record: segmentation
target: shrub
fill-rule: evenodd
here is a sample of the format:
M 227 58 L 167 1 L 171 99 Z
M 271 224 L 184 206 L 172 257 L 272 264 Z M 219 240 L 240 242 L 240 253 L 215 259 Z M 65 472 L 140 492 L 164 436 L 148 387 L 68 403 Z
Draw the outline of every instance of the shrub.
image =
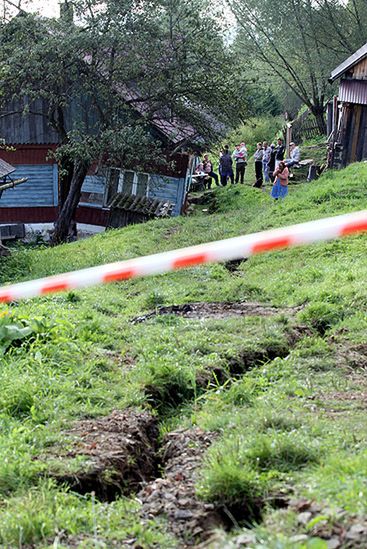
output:
M 234 146 L 242 141 L 246 142 L 248 148 L 250 153 L 254 152 L 256 148 L 256 143 L 265 140 L 270 143 L 276 139 L 276 137 L 280 136 L 282 127 L 284 124 L 282 117 L 273 117 L 270 116 L 266 117 L 251 118 L 244 124 L 231 133 L 228 137 L 228 143 Z

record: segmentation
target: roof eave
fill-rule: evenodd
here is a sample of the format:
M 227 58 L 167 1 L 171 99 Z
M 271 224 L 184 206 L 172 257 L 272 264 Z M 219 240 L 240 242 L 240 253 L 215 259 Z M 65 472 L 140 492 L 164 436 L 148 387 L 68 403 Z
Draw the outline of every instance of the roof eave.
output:
M 332 83 L 339 78 L 352 67 L 367 57 L 367 43 L 366 43 L 343 62 L 331 72 L 331 75 L 328 82 Z

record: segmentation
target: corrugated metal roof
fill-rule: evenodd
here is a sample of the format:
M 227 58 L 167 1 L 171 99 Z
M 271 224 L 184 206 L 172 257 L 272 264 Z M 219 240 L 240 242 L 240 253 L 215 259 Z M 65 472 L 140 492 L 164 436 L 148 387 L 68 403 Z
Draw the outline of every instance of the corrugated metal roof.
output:
M 330 79 L 331 82 L 334 81 L 341 76 L 346 72 L 352 67 L 359 62 L 364 58 L 367 57 L 367 43 L 366 43 L 336 68 L 332 71 Z
M 342 80 L 340 84 L 339 95 L 339 99 L 341 102 L 359 104 L 363 105 L 367 105 L 367 81 L 349 80 Z
M 110 210 L 119 209 L 134 212 L 138 212 L 148 216 L 159 217 L 164 217 L 170 214 L 173 205 L 168 201 L 162 201 L 144 196 L 129 195 L 122 193 L 115 194 L 115 196 L 110 205 Z
M 3 160 L 0 159 L 0 179 L 1 179 L 10 174 L 16 171 L 16 168 L 9 164 Z

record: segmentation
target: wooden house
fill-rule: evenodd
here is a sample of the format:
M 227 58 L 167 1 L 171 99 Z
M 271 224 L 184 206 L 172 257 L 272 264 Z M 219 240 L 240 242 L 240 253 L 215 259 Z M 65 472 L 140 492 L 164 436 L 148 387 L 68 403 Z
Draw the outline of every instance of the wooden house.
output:
M 334 167 L 344 167 L 350 163 L 367 159 L 367 43 L 358 50 L 331 72 L 330 83 L 340 79 L 338 97 L 334 99 L 330 140 L 330 157 L 329 164 Z
M 47 124 L 46 117 L 39 114 L 47 111 L 47 105 L 41 100 L 37 100 L 27 115 L 23 115 L 24 105 L 9 104 L 4 112 L 0 112 L 0 134 L 11 150 L 0 151 L 0 158 L 16 167 L 14 178 L 28 177 L 27 185 L 4 191 L 0 203 L 0 224 L 7 223 L 52 223 L 57 219 L 60 202 L 60 192 L 59 171 L 57 163 L 48 155 L 58 147 L 58 136 Z M 112 169 L 92 167 L 83 184 L 81 198 L 76 217 L 77 223 L 106 227 L 109 219 L 109 206 L 116 193 L 141 196 L 172 203 L 171 214 L 176 216 L 182 213 L 196 158 L 187 152 L 182 152 L 199 136 L 193 127 L 181 120 L 166 120 L 162 116 L 152 123 L 152 132 L 171 150 L 182 151 L 170 157 L 170 168 L 157 171 L 153 169 L 142 172 L 136 172 L 122 168 Z M 72 127 L 76 116 L 86 118 L 81 122 L 91 124 L 90 113 L 87 107 L 84 114 L 69 112 L 68 127 Z

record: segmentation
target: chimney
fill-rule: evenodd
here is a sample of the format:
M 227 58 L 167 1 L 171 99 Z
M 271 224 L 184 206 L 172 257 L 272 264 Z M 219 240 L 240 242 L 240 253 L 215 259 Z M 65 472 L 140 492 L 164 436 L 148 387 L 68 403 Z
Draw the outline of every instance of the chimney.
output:
M 72 3 L 68 0 L 64 0 L 64 2 L 60 4 L 60 19 L 64 22 L 70 24 L 74 23 L 74 11 Z

